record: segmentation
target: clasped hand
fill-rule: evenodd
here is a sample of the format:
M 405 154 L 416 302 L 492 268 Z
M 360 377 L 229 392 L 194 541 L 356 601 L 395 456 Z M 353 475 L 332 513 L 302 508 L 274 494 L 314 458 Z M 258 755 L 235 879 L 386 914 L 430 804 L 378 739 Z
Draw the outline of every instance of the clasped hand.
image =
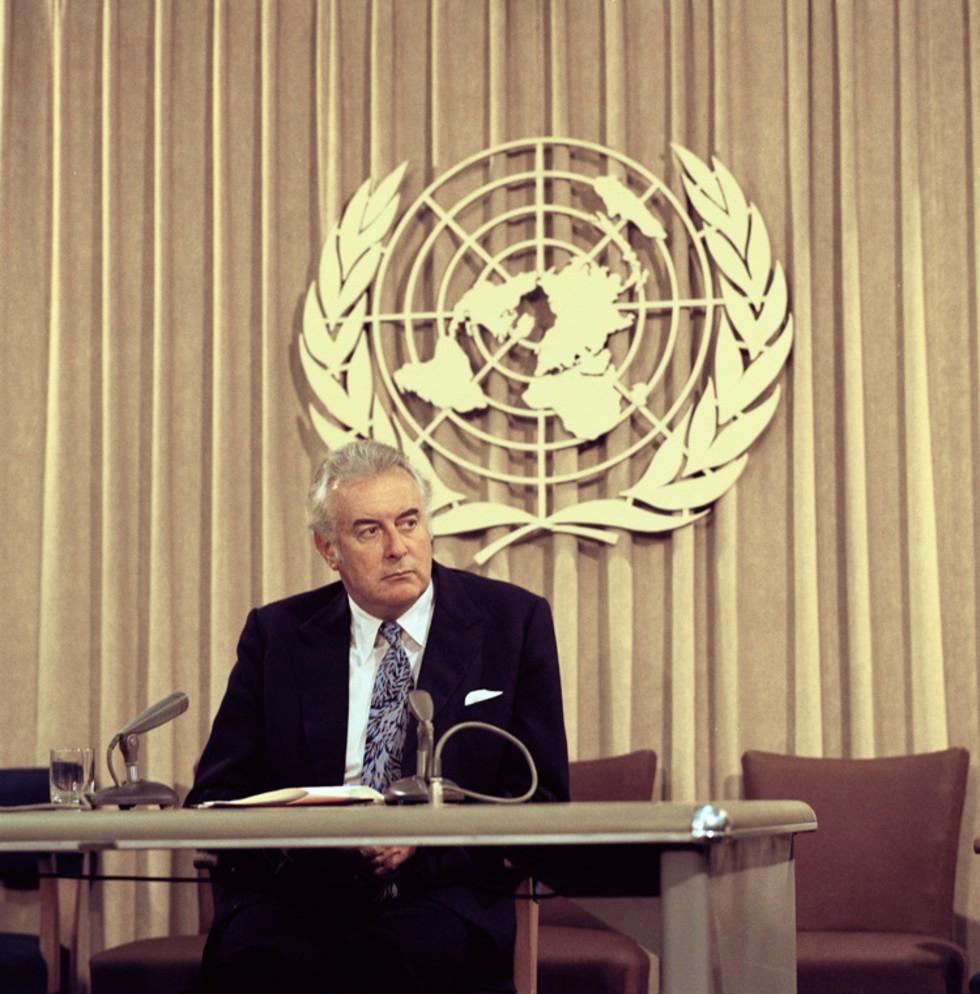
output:
M 395 870 L 415 852 L 416 846 L 398 845 L 390 846 L 367 846 L 359 848 L 359 852 L 369 863 L 375 875 L 382 876 Z

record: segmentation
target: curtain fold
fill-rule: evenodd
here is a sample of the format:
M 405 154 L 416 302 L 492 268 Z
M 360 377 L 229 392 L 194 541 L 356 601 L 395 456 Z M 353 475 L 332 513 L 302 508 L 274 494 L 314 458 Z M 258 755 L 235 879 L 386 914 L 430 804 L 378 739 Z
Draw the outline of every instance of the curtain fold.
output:
M 724 163 L 766 224 L 774 262 L 787 274 L 794 341 L 776 412 L 737 483 L 702 521 L 663 536 L 614 531 L 615 543 L 541 532 L 476 565 L 473 556 L 507 529 L 437 539 L 440 560 L 523 584 L 549 597 L 556 620 L 571 754 L 584 758 L 651 746 L 661 758 L 661 796 L 683 801 L 739 795 L 739 755 L 749 747 L 816 755 L 879 756 L 963 745 L 980 761 L 980 521 L 978 178 L 980 26 L 972 3 L 780 0 L 210 0 L 0 0 L 0 322 L 7 347 L 0 369 L 6 596 L 0 600 L 10 692 L 0 697 L 4 765 L 44 763 L 50 745 L 89 741 L 100 756 L 114 731 L 146 705 L 178 688 L 191 695 L 191 711 L 143 739 L 146 775 L 186 787 L 233 663 L 236 639 L 250 607 L 332 579 L 310 545 L 303 506 L 310 473 L 323 451 L 298 343 L 308 289 L 319 279 L 321 249 L 357 188 L 406 164 L 400 211 L 460 160 L 511 140 L 552 135 L 605 145 L 645 166 L 683 200 L 673 143 Z M 190 889 L 118 883 L 93 890 L 87 940 L 92 947 L 192 924 Z M 621 494 L 636 480 L 643 452 L 583 486 L 568 478 L 642 440 L 640 428 L 625 422 L 596 443 L 555 456 L 554 508 Z M 534 509 L 536 489 L 498 479 L 475 481 L 438 454 L 435 470 L 479 498 Z M 959 934 L 980 958 L 978 861 L 964 849 L 957 900 Z M 428 293 L 448 263 L 469 279 L 479 268 L 439 241 L 419 277 Z M 479 424 L 492 435 L 525 442 L 537 430 L 497 410 Z M 523 475 L 531 460 L 503 446 L 486 460 L 496 473 Z M 482 204 L 481 225 L 519 203 L 505 183 Z M 490 254 L 529 234 L 521 218 L 490 233 Z M 697 358 L 693 341 L 674 362 L 666 387 L 677 391 Z M 146 853 L 126 865 L 186 871 L 181 858 Z M 675 271 L 693 284 L 688 251 L 671 244 Z M 513 398 L 502 375 L 485 380 L 494 399 Z M 574 240 L 577 221 L 554 220 L 555 239 Z M 506 176 L 499 160 L 486 166 L 483 183 Z M 574 167 L 568 150 L 556 152 L 555 166 Z
M 935 505 L 928 374 L 928 354 L 925 346 L 926 310 L 919 143 L 930 141 L 919 129 L 919 89 L 907 73 L 899 75 L 899 197 L 902 207 L 900 225 L 902 249 L 902 382 L 905 399 L 903 431 L 908 500 L 907 515 L 909 594 L 908 650 L 911 664 L 913 748 L 922 751 L 948 746 Z M 898 29 L 898 57 L 900 64 L 918 65 L 917 27 L 910 6 L 899 6 Z
M 786 85 L 787 265 L 793 279 L 793 362 L 790 370 L 792 405 L 787 443 L 790 451 L 790 492 L 792 528 L 792 670 L 790 675 L 792 702 L 787 718 L 791 731 L 787 741 L 801 755 L 823 756 L 821 658 L 820 591 L 818 564 L 815 428 L 812 316 L 811 187 L 808 165 L 812 152 L 808 120 L 811 109 L 810 25 L 806 3 L 792 2 L 786 7 Z
M 843 401 L 843 540 L 846 544 L 846 628 L 847 634 L 846 699 L 850 712 L 850 754 L 857 758 L 874 756 L 875 736 L 871 602 L 867 433 L 869 421 L 865 406 L 864 333 L 861 266 L 863 248 L 859 225 L 860 199 L 856 144 L 858 140 L 855 82 L 854 21 L 856 14 L 853 5 L 845 2 L 835 5 L 839 81 L 840 240 L 841 322 L 846 331 L 840 354 Z

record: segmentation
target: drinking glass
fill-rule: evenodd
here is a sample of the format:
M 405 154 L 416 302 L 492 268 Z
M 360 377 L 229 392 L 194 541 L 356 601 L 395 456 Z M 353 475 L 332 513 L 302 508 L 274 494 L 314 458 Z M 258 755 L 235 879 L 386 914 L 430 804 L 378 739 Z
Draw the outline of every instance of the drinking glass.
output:
M 89 747 L 59 747 L 50 750 L 49 779 L 50 797 L 51 803 L 79 806 L 88 806 L 88 797 L 94 790 L 94 767 L 93 750 Z

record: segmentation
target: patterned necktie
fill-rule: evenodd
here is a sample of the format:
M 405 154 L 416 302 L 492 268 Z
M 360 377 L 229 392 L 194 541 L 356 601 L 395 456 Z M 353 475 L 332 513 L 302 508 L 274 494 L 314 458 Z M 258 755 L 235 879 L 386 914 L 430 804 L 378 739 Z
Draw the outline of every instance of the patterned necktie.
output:
M 392 782 L 400 777 L 402 752 L 409 717 L 407 699 L 412 683 L 411 665 L 401 641 L 401 628 L 396 622 L 385 621 L 379 631 L 390 644 L 377 670 L 371 699 L 361 780 L 365 784 L 383 792 Z

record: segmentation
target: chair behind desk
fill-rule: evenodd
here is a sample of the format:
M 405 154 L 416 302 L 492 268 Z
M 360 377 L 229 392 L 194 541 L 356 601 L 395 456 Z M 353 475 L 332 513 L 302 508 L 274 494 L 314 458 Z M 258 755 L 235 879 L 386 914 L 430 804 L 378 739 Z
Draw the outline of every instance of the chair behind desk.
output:
M 201 961 L 207 934 L 213 917 L 213 903 L 209 873 L 215 861 L 212 857 L 202 854 L 195 862 L 200 878 L 198 889 L 198 932 L 191 934 L 172 935 L 131 941 L 95 954 L 90 959 L 91 994 L 198 994 L 201 988 Z
M 554 897 L 541 901 L 538 929 L 538 994 L 647 994 L 650 966 L 649 956 L 634 940 L 610 928 L 566 898 Z M 652 800 L 657 762 L 656 753 L 651 750 L 640 750 L 629 753 L 600 759 L 570 763 L 570 793 L 572 801 L 623 801 Z
M 58 856 L 57 861 L 50 853 L 0 853 L 0 884 L 12 891 L 38 891 L 40 899 L 40 934 L 0 933 L 0 990 L 5 994 L 53 994 L 71 991 L 77 935 L 80 881 L 70 879 L 70 874 L 81 874 L 83 857 L 79 855 Z M 0 807 L 47 803 L 49 799 L 48 771 L 46 767 L 0 769 Z M 39 874 L 56 870 L 67 875 L 63 881 Z M 55 813 L 56 817 L 73 817 L 69 812 L 62 815 Z
M 200 994 L 202 982 L 201 962 L 206 939 L 213 915 L 213 903 L 210 884 L 210 871 L 217 860 L 203 854 L 196 862 L 202 879 L 199 904 L 200 930 L 198 934 L 157 937 L 128 942 L 93 955 L 90 960 L 91 994 Z M 534 994 L 534 973 L 537 967 L 537 917 L 530 911 L 534 906 L 530 900 L 529 881 L 521 885 L 517 902 L 517 939 L 515 949 L 515 979 L 518 994 Z M 1 985 L 0 994 L 9 994 Z
M 831 759 L 798 757 L 751 751 L 742 756 L 746 799 L 801 799 L 815 809 L 818 832 L 796 839 L 798 994 L 961 994 L 966 968 L 966 954 L 952 939 L 955 870 L 969 755 L 963 748 L 932 753 L 875 759 Z

